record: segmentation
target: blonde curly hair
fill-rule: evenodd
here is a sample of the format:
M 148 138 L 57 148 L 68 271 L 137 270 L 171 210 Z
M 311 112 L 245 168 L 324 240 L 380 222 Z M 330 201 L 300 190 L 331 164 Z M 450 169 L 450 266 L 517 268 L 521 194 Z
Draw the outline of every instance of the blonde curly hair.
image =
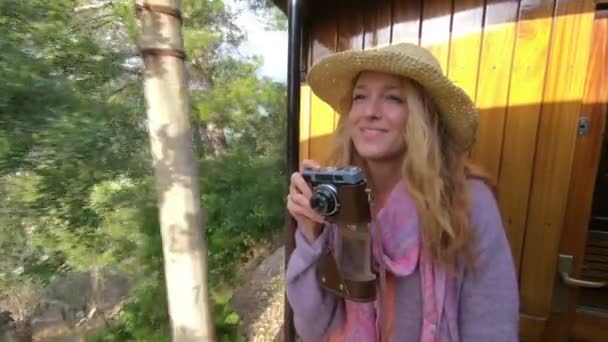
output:
M 469 217 L 470 202 L 467 178 L 481 178 L 495 190 L 488 176 L 477 166 L 468 160 L 467 155 L 457 151 L 444 130 L 434 103 L 417 83 L 402 77 L 408 109 L 408 121 L 403 134 L 406 150 L 400 170 L 410 194 L 416 203 L 422 227 L 422 241 L 425 248 L 435 261 L 453 271 L 462 256 L 467 263 L 474 263 L 473 252 L 474 247 L 471 223 Z M 340 116 L 334 135 L 334 145 L 328 163 L 339 166 L 356 165 L 365 169 L 366 165 L 354 147 L 347 124 L 348 114 Z M 373 179 L 369 180 L 373 189 Z

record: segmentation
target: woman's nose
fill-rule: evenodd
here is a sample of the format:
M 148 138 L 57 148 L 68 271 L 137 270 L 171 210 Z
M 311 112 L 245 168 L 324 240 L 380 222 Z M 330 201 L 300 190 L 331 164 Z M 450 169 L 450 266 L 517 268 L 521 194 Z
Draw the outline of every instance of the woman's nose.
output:
M 364 117 L 368 119 L 372 119 L 379 118 L 381 115 L 381 109 L 380 102 L 378 99 L 374 98 L 370 98 L 367 102 L 364 111 Z

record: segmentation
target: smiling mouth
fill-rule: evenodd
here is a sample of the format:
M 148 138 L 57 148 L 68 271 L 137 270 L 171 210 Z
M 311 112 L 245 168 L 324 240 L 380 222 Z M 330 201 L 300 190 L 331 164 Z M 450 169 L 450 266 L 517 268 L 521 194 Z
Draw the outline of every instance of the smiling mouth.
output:
M 384 129 L 374 128 L 361 128 L 360 130 L 363 136 L 366 137 L 374 137 L 378 136 L 387 132 L 389 130 Z
M 384 133 L 388 131 L 387 129 L 375 128 L 361 128 L 360 130 L 363 132 L 367 131 L 378 132 L 382 132 Z

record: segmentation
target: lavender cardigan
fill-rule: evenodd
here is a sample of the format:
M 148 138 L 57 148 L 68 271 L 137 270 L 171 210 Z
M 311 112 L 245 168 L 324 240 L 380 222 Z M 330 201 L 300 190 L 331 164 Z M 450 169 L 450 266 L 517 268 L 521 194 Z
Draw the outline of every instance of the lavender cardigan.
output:
M 469 182 L 472 198 L 471 218 L 476 233 L 478 254 L 477 273 L 473 274 L 463 269 L 458 280 L 459 301 L 458 306 L 460 341 L 468 342 L 487 341 L 495 342 L 508 341 L 518 341 L 519 300 L 516 274 L 513 260 L 496 201 L 488 187 L 482 181 L 472 180 Z M 329 242 L 329 229 L 325 229 L 316 241 L 309 243 L 298 229 L 296 233 L 296 246 L 287 265 L 286 288 L 288 299 L 294 314 L 294 324 L 298 335 L 306 341 L 322 341 L 327 333 L 338 327 L 342 321 L 344 312 L 343 300 L 327 292 L 320 288 L 316 271 L 316 263 L 321 254 L 323 246 Z M 421 333 L 422 313 L 420 275 L 417 270 L 410 275 L 397 279 L 395 294 L 395 328 L 391 341 L 419 342 Z

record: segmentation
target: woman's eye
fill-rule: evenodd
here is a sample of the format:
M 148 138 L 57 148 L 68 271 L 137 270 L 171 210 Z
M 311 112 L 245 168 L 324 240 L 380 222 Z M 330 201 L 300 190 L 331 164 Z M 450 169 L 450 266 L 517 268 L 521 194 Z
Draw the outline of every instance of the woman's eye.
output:
M 401 97 L 394 95 L 390 95 L 386 97 L 388 98 L 388 99 L 395 102 L 400 103 L 400 104 L 403 103 L 403 99 L 402 101 Z
M 355 101 L 360 100 L 365 98 L 364 95 L 360 94 L 357 94 L 353 96 L 353 101 Z

